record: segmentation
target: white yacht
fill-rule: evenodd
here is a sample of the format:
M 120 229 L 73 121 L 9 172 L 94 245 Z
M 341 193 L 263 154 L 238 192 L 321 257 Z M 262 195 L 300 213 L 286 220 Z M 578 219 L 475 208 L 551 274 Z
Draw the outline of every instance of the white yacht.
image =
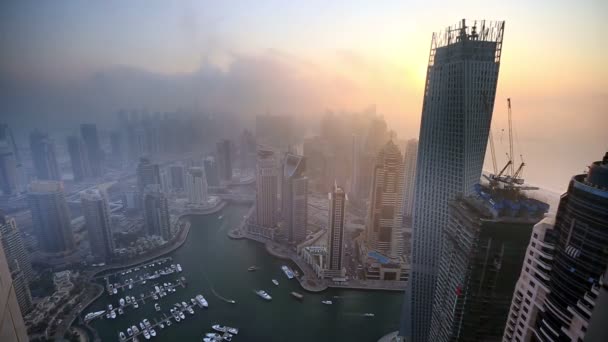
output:
M 131 327 L 129 327 L 128 329 L 127 327 L 127 332 L 129 336 L 133 336 L 133 331 Z
M 150 333 L 152 337 L 155 337 L 156 336 L 156 332 L 155 329 L 151 328 L 153 329 L 150 329 Z
M 117 316 L 116 312 L 113 310 L 112 312 L 111 310 L 110 317 L 111 319 L 115 319 Z
M 281 268 L 283 272 L 284 272 L 288 279 L 293 279 L 294 277 L 293 271 L 287 266 L 285 265 L 284 264 Z
M 129 296 L 126 297 L 126 302 L 127 304 L 131 304 L 131 297 Z
M 180 264 L 178 264 L 176 265 L 177 271 L 178 272 L 182 272 L 182 268 Z
M 266 291 L 262 290 L 256 290 L 255 293 L 262 298 L 266 300 L 271 300 L 272 298 Z
M 143 321 L 144 324 L 148 329 L 151 325 L 147 318 L 144 318 Z
M 126 340 L 126 338 L 125 334 L 121 331 L 120 333 L 119 331 L 119 339 L 122 341 Z
M 118 292 L 116 288 L 114 288 L 112 292 L 113 294 L 117 294 L 117 292 Z
M 137 301 L 132 302 L 135 303 L 133 305 L 135 309 L 138 309 L 139 307 L 139 303 L 138 305 Z
M 216 331 L 224 333 L 227 332 L 234 335 L 238 334 L 238 328 L 231 328 L 233 327 L 224 326 L 216 324 L 212 326 L 212 329 Z
M 158 303 L 155 303 L 154 308 L 155 306 L 155 309 L 157 312 L 161 310 L 161 309 Z
M 105 310 L 103 311 L 92 312 L 85 315 L 85 321 L 88 321 L 103 315 L 104 312 L 105 314 Z
M 143 333 L 144 330 L 146 330 L 146 328 L 143 322 L 140 322 L 139 325 Z
M 186 318 L 185 317 L 184 313 L 180 311 L 179 314 L 179 315 L 182 320 Z
M 364 313 L 364 316 L 367 317 L 373 317 L 376 316 L 372 313 Z
M 125 314 L 124 313 L 123 309 L 121 308 L 118 309 L 118 314 L 121 315 Z
M 148 331 L 147 330 L 143 330 L 143 332 L 145 339 L 149 340 L 150 339 L 150 335 Z
M 327 305 L 331 305 L 334 303 L 330 300 L 324 300 L 320 302 Z
M 279 285 L 279 283 L 276 279 L 272 279 L 273 284 L 277 286 Z
M 131 327 L 131 331 L 132 330 L 134 334 L 138 334 L 140 331 L 138 327 L 134 325 Z
M 190 314 L 193 315 L 194 313 L 194 311 L 190 305 L 187 309 Z
M 125 305 L 125 301 L 124 298 L 120 298 L 119 302 L 120 306 L 124 306 Z
M 195 298 L 201 307 L 207 308 L 208 307 L 208 303 L 204 297 L 200 294 L 198 294 Z

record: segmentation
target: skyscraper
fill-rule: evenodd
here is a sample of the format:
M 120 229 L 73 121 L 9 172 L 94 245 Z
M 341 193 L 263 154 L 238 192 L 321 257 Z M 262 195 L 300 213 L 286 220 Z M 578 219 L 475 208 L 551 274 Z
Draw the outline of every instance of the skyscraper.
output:
M 186 174 L 185 179 L 185 188 L 188 195 L 188 199 L 191 204 L 201 205 L 206 203 L 208 194 L 207 190 L 207 182 L 205 173 L 205 169 L 202 167 L 191 167 Z
M 61 180 L 61 176 L 59 170 L 56 158 L 55 146 L 51 139 L 49 139 L 48 135 L 39 131 L 35 131 L 30 134 L 30 149 L 36 175 L 39 180 Z
M 74 177 L 74 180 L 81 181 L 88 177 L 90 177 L 92 174 L 89 163 L 87 150 L 83 142 L 80 137 L 76 136 L 69 136 L 67 139 L 67 144 Z
M 522 191 L 499 187 L 493 188 L 477 185 L 475 194 L 450 201 L 448 223 L 444 230 L 443 239 L 433 306 L 429 337 L 429 341 L 497 341 L 501 340 L 511 301 L 511 297 L 523 262 L 533 226 L 543 218 L 549 206 L 539 201 L 527 198 Z
M 0 280 L 0 305 L 0 337 L 2 337 L 2 341 L 19 342 L 25 342 L 29 341 L 21 310 L 20 309 L 16 294 L 16 290 L 2 245 L 0 243 Z
M 460 24 L 433 35 L 424 94 L 416 171 L 412 232 L 412 271 L 406 291 L 403 316 L 399 334 L 409 341 L 427 341 L 431 318 L 434 294 L 443 237 L 442 231 L 447 226 L 448 202 L 460 193 L 466 196 L 472 193 L 474 185 L 479 182 L 487 144 L 492 113 L 486 110 L 486 101 L 489 108 L 493 108 L 499 70 L 504 28 L 504 22 L 475 21 L 471 26 L 463 19 Z
M 418 147 L 418 143 L 417 139 L 409 139 L 406 144 L 404 156 L 404 189 L 403 212 L 404 218 L 411 220 L 413 209 L 414 189 Z
M 216 160 L 213 156 L 209 156 L 205 158 L 203 162 L 208 186 L 216 187 L 220 185 L 219 175 L 218 172 L 218 168 Z
M 260 226 L 271 228 L 276 226 L 278 183 L 278 172 L 274 152 L 269 150 L 258 150 L 257 155 L 256 188 L 257 186 L 256 197 L 256 223 Z
M 95 124 L 81 124 L 80 127 L 81 135 L 87 150 L 87 153 L 90 165 L 91 172 L 94 177 L 98 177 L 103 175 L 103 163 L 104 155 L 100 143 L 98 135 L 97 128 Z
M 54 253 L 70 251 L 74 249 L 74 240 L 72 230 L 70 217 L 63 189 L 63 184 L 58 181 L 36 181 L 31 184 L 28 198 L 34 229 L 38 238 L 39 245 L 44 252 Z
M 114 242 L 111 225 L 110 216 L 110 212 L 107 200 L 102 192 L 98 189 L 88 189 L 81 193 L 82 212 L 85 219 L 85 224 L 87 228 L 91 250 L 94 257 L 99 260 L 105 262 L 111 261 L 114 253 Z
M 390 140 L 379 152 L 374 165 L 370 197 L 370 205 L 366 233 L 366 240 L 369 248 L 394 258 L 400 257 L 403 253 L 404 248 L 403 239 L 402 214 L 403 188 L 403 160 L 400 151 L 394 141 Z
M 145 191 L 143 199 L 144 211 L 144 218 L 145 228 L 148 235 L 155 235 L 160 236 L 167 241 L 171 239 L 170 226 L 170 218 L 167 197 L 161 192 L 160 192 L 156 186 L 149 186 Z
M 553 261 L 550 271 L 549 279 L 544 279 L 549 288 L 549 293 L 544 302 L 543 309 L 535 320 L 534 339 L 541 341 L 583 340 L 590 321 L 595 312 L 597 297 L 600 292 L 600 280 L 608 265 L 608 151 L 601 161 L 594 162 L 590 167 L 588 173 L 574 176 L 570 181 L 567 193 L 561 197 L 555 221 L 555 231 L 558 237 L 554 246 Z M 547 250 L 536 248 L 531 256 L 539 255 L 546 258 Z
M 17 162 L 16 157 L 10 145 L 6 141 L 0 140 L 0 190 L 3 194 L 8 195 L 14 194 L 17 190 L 17 183 L 18 179 L 17 172 Z
M 539 311 L 543 310 L 544 301 L 549 291 L 547 280 L 553 263 L 553 252 L 557 237 L 554 227 L 554 218 L 547 217 L 534 226 L 525 255 L 524 262 L 513 294 L 509 313 L 506 317 L 507 321 L 504 331 L 503 341 L 530 341 L 533 337 L 536 320 Z
M 306 238 L 307 226 L 308 205 L 307 203 L 308 179 L 303 175 L 306 168 L 305 157 L 289 153 L 285 157 L 283 164 L 283 173 L 282 194 L 281 198 L 282 202 L 281 211 L 287 233 L 288 240 L 293 243 L 300 243 Z
M 328 221 L 328 251 L 327 268 L 324 275 L 331 277 L 343 277 L 345 274 L 344 261 L 343 263 L 344 253 L 344 225 L 346 213 L 345 209 L 347 197 L 343 189 L 335 184 L 333 191 L 329 193 L 330 203 Z
M 231 144 L 230 140 L 224 139 L 217 143 L 217 157 L 219 174 L 221 180 L 226 181 L 230 181 L 232 178 L 232 151 Z
M 0 212 L 0 238 L 12 277 L 16 295 L 22 313 L 26 313 L 30 311 L 32 307 L 32 299 L 29 287 L 29 283 L 34 276 L 29 255 L 23 243 L 21 236 L 14 219 L 6 217 Z
M 137 176 L 138 189 L 141 194 L 148 185 L 154 185 L 156 184 L 160 186 L 161 184 L 160 168 L 158 164 L 152 163 L 150 159 L 142 157 L 138 163 L 136 172 Z
M 252 169 L 255 167 L 256 155 L 256 142 L 254 137 L 252 133 L 248 130 L 244 130 L 241 135 L 240 140 L 239 154 L 240 156 L 240 168 L 243 170 L 248 169 Z
M 185 184 L 185 173 L 184 166 L 180 164 L 178 165 L 173 165 L 169 167 L 169 174 L 170 178 L 171 188 L 178 191 L 184 190 Z

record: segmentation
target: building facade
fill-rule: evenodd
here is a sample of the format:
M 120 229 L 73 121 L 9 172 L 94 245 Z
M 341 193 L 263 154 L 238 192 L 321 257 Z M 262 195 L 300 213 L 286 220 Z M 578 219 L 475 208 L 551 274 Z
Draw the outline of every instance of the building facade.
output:
M 516 282 L 526 254 L 526 250 L 534 225 L 542 220 L 549 207 L 546 203 L 528 198 L 520 191 L 477 186 L 475 194 L 450 201 L 448 222 L 444 234 L 433 306 L 429 337 L 429 341 L 497 341 L 501 340 Z
M 185 171 L 184 166 L 180 164 L 181 165 L 173 165 L 169 167 L 169 172 L 170 182 L 172 190 L 179 191 L 183 191 L 185 188 Z
M 140 193 L 143 193 L 146 187 L 150 185 L 161 185 L 161 181 L 160 168 L 158 164 L 154 163 L 153 164 L 149 158 L 142 157 L 138 163 L 136 172 L 137 176 L 137 182 Z
M 504 22 L 489 22 L 483 21 L 463 22 L 442 32 L 433 34 L 423 101 L 416 170 L 412 231 L 412 271 L 406 292 L 400 335 L 411 341 L 426 341 L 430 329 L 433 301 L 443 237 L 442 230 L 447 226 L 448 210 L 448 201 L 454 199 L 457 194 L 470 195 L 480 178 L 485 154 L 492 114 L 485 109 L 487 100 L 489 108 L 493 108 L 498 78 L 504 28 Z
M 281 202 L 282 200 L 281 212 L 287 235 L 289 241 L 296 244 L 305 240 L 307 231 L 308 203 L 307 199 L 308 187 L 308 178 L 304 176 L 306 165 L 305 157 L 287 153 L 283 162 L 283 181 L 281 189 L 282 191 Z
M 86 148 L 90 166 L 91 173 L 93 177 L 98 177 L 103 175 L 103 168 L 104 154 L 100 144 L 97 128 L 95 124 L 80 124 L 80 130 L 83 141 Z
M 257 153 L 256 180 L 256 225 L 273 229 L 276 225 L 277 214 L 278 178 L 278 171 L 275 158 L 275 152 L 268 150 L 259 150 Z
M 366 241 L 369 248 L 394 258 L 398 258 L 403 255 L 404 246 L 403 239 L 402 214 L 403 202 L 403 159 L 397 146 L 390 140 L 379 152 L 374 165 L 370 195 L 370 206 L 366 231 Z
M 53 141 L 48 136 L 48 134 L 39 131 L 35 131 L 30 134 L 30 150 L 34 168 L 37 179 L 42 180 L 61 180 L 61 174 L 60 174 L 57 162 L 55 148 Z
M 411 139 L 406 142 L 404 157 L 404 184 L 403 215 L 406 220 L 410 221 L 413 213 L 414 192 L 416 171 L 418 147 L 418 139 Z
M 534 226 L 521 271 L 513 295 L 510 309 L 507 319 L 503 336 L 503 341 L 523 342 L 532 340 L 536 317 L 543 308 L 544 302 L 549 291 L 548 284 L 549 274 L 551 270 L 555 245 L 557 238 L 554 228 L 555 221 L 553 217 L 547 217 Z
M 28 195 L 28 199 L 31 212 L 34 230 L 38 238 L 39 246 L 42 251 L 50 253 L 58 253 L 69 252 L 73 250 L 75 246 L 71 224 L 71 221 L 65 197 L 62 183 L 58 181 L 38 181 L 31 183 Z
M 231 140 L 225 139 L 217 143 L 217 156 L 219 175 L 221 180 L 227 182 L 231 181 L 232 177 L 232 151 Z
M 0 212 L 0 238 L 5 255 L 13 281 L 13 284 L 21 312 L 25 314 L 33 308 L 31 293 L 29 287 L 29 282 L 33 280 L 34 274 L 28 252 L 25 247 L 21 236 L 14 219 L 6 217 Z
M 186 174 L 185 181 L 185 185 L 189 203 L 197 205 L 201 205 L 207 203 L 208 196 L 207 179 L 206 181 L 205 169 L 202 167 L 191 167 Z
M 81 193 L 81 200 L 82 210 L 89 237 L 89 242 L 93 256 L 98 260 L 105 262 L 110 262 L 114 254 L 114 242 L 110 218 L 110 212 L 107 200 L 103 193 L 97 189 L 88 189 Z
M 220 186 L 220 182 L 218 168 L 216 160 L 214 156 L 209 156 L 204 159 L 203 163 L 205 170 L 206 177 L 208 186 L 212 187 L 216 187 Z
M 555 231 L 557 235 L 549 278 L 547 282 L 549 291 L 542 309 L 535 320 L 534 339 L 541 341 L 584 340 L 591 319 L 594 314 L 601 285 L 600 280 L 608 265 L 608 255 L 606 247 L 608 243 L 608 184 L 608 152 L 602 160 L 592 163 L 587 174 L 576 175 L 571 180 L 566 194 L 562 195 L 555 220 Z M 542 256 L 544 251 L 534 251 Z
M 0 336 L 2 341 L 11 342 L 25 342 L 29 341 L 22 313 L 20 309 L 14 284 L 2 245 L 0 245 Z
M 74 178 L 75 181 L 81 181 L 88 177 L 90 177 L 92 174 L 88 158 L 88 153 L 83 141 L 80 137 L 75 136 L 71 136 L 67 138 L 67 142 L 68 150 Z
M 165 241 L 169 241 L 171 237 L 169 208 L 168 207 L 168 201 L 165 195 L 153 186 L 145 190 L 143 199 L 144 213 L 144 222 L 147 235 L 152 235 L 161 236 Z
M 328 249 L 327 268 L 324 275 L 332 277 L 344 277 L 345 273 L 344 260 L 344 243 L 346 207 L 346 202 L 347 198 L 346 194 L 342 188 L 335 185 L 333 191 L 329 193 L 328 238 Z

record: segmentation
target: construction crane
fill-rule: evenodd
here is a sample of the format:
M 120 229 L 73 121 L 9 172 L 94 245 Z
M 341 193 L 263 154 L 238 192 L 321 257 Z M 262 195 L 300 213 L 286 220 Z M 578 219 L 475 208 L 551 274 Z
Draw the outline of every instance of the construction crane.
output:
M 509 159 L 508 159 L 510 163 L 510 176 L 514 175 L 514 167 L 513 158 L 514 154 L 513 149 L 513 145 L 512 124 L 512 118 L 511 99 L 507 97 L 508 107 L 508 117 L 509 139 Z

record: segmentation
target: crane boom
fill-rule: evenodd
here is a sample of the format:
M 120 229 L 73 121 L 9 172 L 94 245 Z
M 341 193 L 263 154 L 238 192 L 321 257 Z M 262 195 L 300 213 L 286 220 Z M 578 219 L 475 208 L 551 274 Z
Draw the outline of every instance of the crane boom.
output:
M 511 103 L 511 99 L 507 97 L 508 107 L 508 117 L 509 139 L 509 152 L 510 172 L 510 176 L 514 175 L 514 165 L 513 158 L 514 154 L 513 149 L 513 145 L 512 124 L 512 116 Z
M 497 171 L 497 165 L 495 152 L 495 148 L 494 144 L 493 137 L 492 129 L 490 127 L 489 134 L 489 141 L 491 153 L 492 162 L 493 170 L 493 174 L 496 175 Z M 486 94 L 485 92 L 483 93 L 484 107 L 489 117 L 490 115 L 491 117 L 491 110 L 490 110 Z

